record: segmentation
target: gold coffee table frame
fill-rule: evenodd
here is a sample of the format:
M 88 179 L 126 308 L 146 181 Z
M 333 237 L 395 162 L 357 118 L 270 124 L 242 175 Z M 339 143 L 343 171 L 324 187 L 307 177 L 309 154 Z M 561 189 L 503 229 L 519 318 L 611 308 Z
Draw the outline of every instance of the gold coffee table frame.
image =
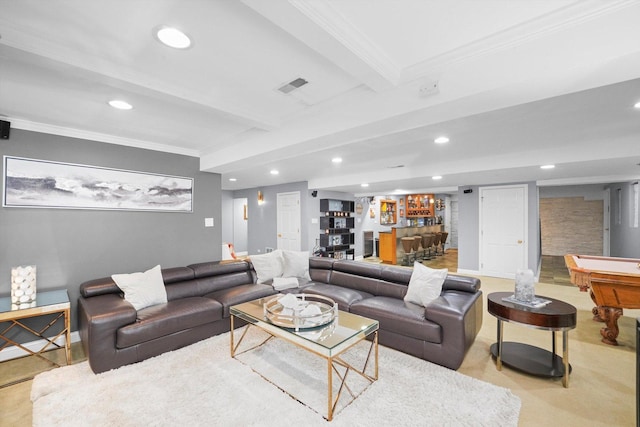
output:
M 331 334 L 323 336 L 321 340 L 304 336 L 304 329 L 297 333 L 292 329 L 280 327 L 268 321 L 264 316 L 263 305 L 269 298 L 264 298 L 230 307 L 230 346 L 231 358 L 261 346 L 273 338 L 280 338 L 323 358 L 327 361 L 327 420 L 332 421 L 340 397 L 345 389 L 351 396 L 349 403 L 356 399 L 371 384 L 378 379 L 378 321 L 342 311 L 338 311 L 338 317 L 332 322 L 337 322 Z M 372 334 L 373 338 L 362 368 L 358 369 L 341 358 L 342 354 Z M 238 352 L 239 347 L 251 326 L 255 326 L 270 335 L 267 338 L 253 347 Z M 346 382 L 349 372 L 353 372 L 365 378 L 369 383 L 360 393 L 356 394 L 350 389 Z M 248 323 L 239 339 L 235 341 L 234 327 L 235 317 Z M 341 381 L 335 400 L 333 396 L 333 371 Z M 373 376 L 366 373 L 372 354 L 374 359 Z M 345 368 L 342 372 L 337 367 Z
M 12 310 L 10 297 L 0 298 L 0 324 L 8 321 L 9 325 L 0 331 L 0 352 L 11 345 L 21 349 L 28 354 L 39 358 L 56 367 L 61 367 L 58 363 L 44 356 L 45 352 L 63 347 L 55 342 L 59 338 L 64 336 L 65 340 L 64 346 L 67 365 L 71 364 L 70 313 L 70 303 L 66 289 L 56 291 L 46 291 L 37 293 L 34 307 Z M 34 351 L 8 337 L 8 333 L 16 327 L 46 341 L 41 349 Z M 31 328 L 21 320 L 45 315 L 57 315 L 49 322 L 38 330 Z M 65 326 L 53 337 L 44 336 L 46 332 L 60 321 L 62 318 Z M 31 376 L 0 385 L 1 388 L 34 378 Z

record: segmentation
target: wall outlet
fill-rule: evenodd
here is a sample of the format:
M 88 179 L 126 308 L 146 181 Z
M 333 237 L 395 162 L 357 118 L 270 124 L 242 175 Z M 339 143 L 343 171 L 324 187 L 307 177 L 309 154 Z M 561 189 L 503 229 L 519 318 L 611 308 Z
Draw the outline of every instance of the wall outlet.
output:
M 267 253 L 273 252 L 274 248 L 270 247 L 266 247 L 265 250 L 266 254 Z

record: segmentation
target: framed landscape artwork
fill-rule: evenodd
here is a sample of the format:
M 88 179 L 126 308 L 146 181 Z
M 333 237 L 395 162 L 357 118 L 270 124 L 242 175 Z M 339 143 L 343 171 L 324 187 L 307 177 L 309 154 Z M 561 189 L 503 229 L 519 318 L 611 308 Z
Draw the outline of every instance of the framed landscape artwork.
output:
M 194 180 L 190 178 L 133 171 L 8 156 L 4 156 L 3 207 L 79 209 L 151 211 L 166 212 L 193 212 L 193 202 Z

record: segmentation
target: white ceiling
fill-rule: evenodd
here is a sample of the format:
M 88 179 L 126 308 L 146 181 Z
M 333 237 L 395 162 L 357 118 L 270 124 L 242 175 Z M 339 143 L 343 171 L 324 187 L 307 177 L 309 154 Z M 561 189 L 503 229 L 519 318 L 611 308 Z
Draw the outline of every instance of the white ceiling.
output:
M 231 190 L 308 180 L 310 188 L 351 192 L 359 195 L 390 194 L 396 191 L 451 191 L 459 186 L 535 181 L 542 185 L 601 183 L 640 179 L 640 110 L 633 107 L 640 99 L 640 1 L 625 0 L 520 0 L 269 0 L 57 0 L 0 0 L 0 118 L 11 121 L 13 127 L 201 157 L 201 170 L 222 174 L 223 189 Z M 190 49 L 178 50 L 161 45 L 152 32 L 161 25 L 177 26 L 195 42 Z M 288 95 L 277 92 L 277 88 L 300 76 L 310 83 Z M 119 112 L 107 105 L 109 99 L 126 99 L 135 109 Z M 447 145 L 435 145 L 433 139 L 443 134 L 451 139 Z M 540 164 L 556 164 L 555 170 L 540 170 Z M 343 157 L 342 165 L 331 164 L 334 156 Z M 281 172 L 275 177 L 268 172 L 275 168 Z

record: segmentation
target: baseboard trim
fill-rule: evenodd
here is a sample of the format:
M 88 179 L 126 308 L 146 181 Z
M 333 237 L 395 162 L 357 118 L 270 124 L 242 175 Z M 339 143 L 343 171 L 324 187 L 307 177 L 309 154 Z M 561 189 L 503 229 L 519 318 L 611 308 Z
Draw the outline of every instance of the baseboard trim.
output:
M 463 269 L 458 268 L 457 270 L 457 274 L 461 274 L 476 275 L 478 276 L 481 275 L 480 271 Z
M 0 362 L 27 356 L 31 354 L 17 346 L 10 346 L 0 351 Z M 21 343 L 21 345 L 35 352 L 41 349 L 48 342 L 43 339 L 36 340 L 26 343 Z M 78 331 L 76 331 L 71 333 L 71 343 L 79 342 L 81 341 L 80 336 Z M 54 341 L 59 345 L 63 346 L 65 341 L 63 336 Z

